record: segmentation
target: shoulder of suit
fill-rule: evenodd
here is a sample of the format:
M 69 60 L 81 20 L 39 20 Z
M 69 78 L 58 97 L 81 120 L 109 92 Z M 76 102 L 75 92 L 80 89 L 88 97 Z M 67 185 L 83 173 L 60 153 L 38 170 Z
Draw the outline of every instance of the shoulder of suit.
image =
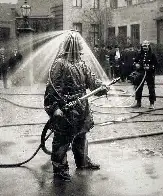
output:
M 55 63 L 62 64 L 63 64 L 63 59 L 61 58 L 57 58 L 55 61 Z

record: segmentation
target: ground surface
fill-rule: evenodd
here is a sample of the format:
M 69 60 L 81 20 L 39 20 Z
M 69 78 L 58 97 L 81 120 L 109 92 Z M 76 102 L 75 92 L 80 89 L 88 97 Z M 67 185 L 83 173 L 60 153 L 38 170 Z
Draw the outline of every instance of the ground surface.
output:
M 133 93 L 133 87 L 127 83 L 120 83 L 113 86 L 109 93 L 108 100 L 105 97 L 98 99 L 91 97 L 90 102 L 94 117 L 95 122 L 95 126 L 88 135 L 89 145 L 89 154 L 92 159 L 101 165 L 101 170 L 97 171 L 76 171 L 72 153 L 68 152 L 68 156 L 70 167 L 70 172 L 72 176 L 72 181 L 68 183 L 58 182 L 53 182 L 52 168 L 49 156 L 40 151 L 35 158 L 23 167 L 19 168 L 0 168 L 0 195 L 5 196 L 38 196 L 42 195 L 47 196 L 55 195 L 60 196 L 146 196 L 163 196 L 163 172 L 162 168 L 163 162 L 163 97 L 163 85 L 161 84 L 163 77 L 159 76 L 156 79 L 156 92 L 158 97 L 155 105 L 156 109 L 152 111 L 148 109 L 149 102 L 147 97 L 143 97 L 143 107 L 139 109 L 133 109 L 129 107 L 133 102 L 133 98 L 128 96 Z M 0 122 L 0 164 L 11 163 L 15 163 L 23 161 L 30 157 L 40 144 L 40 135 L 48 117 L 43 109 L 43 94 L 46 86 L 41 84 L 30 87 L 14 87 L 4 90 L 1 84 L 0 105 L 0 111 L 1 115 Z M 50 150 L 52 138 L 46 143 Z M 146 85 L 143 94 L 146 96 L 148 92 Z M 151 137 L 142 137 L 146 135 Z

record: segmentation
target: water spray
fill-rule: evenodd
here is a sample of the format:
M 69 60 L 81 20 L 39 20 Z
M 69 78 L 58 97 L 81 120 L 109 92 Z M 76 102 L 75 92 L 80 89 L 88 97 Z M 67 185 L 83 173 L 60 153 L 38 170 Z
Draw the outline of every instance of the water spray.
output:
M 51 155 L 51 151 L 50 151 L 46 148 L 45 143 L 51 135 L 52 133 L 56 134 L 55 133 L 52 129 L 48 135 L 47 136 L 47 132 L 50 128 L 51 124 L 51 119 L 49 119 L 47 123 L 45 125 L 42 132 L 41 137 L 41 143 L 37 149 L 32 156 L 28 159 L 22 162 L 13 164 L 0 164 L 0 168 L 6 168 L 19 167 L 29 162 L 30 161 L 36 156 L 40 149 L 42 149 L 46 154 Z M 96 89 L 90 93 L 87 94 L 80 98 L 75 101 L 77 102 L 71 102 L 70 104 L 66 105 L 65 104 L 65 108 L 70 107 L 74 104 L 78 103 L 78 102 L 88 98 L 89 97 L 90 97 L 99 92 L 102 90 L 107 89 L 109 90 L 109 86 L 110 86 L 120 80 L 120 78 L 117 78 L 115 79 L 108 84 L 107 86 L 103 85 L 100 87 Z M 75 137 L 76 137 L 81 134 L 86 132 L 81 132 L 77 134 L 73 137 L 72 143 L 74 141 Z
M 30 161 L 30 160 L 34 158 L 34 157 L 38 152 L 41 148 L 45 153 L 50 155 L 52 153 L 46 148 L 45 143 L 45 141 L 49 138 L 52 133 L 56 134 L 55 133 L 52 129 L 51 131 L 50 126 L 51 123 L 50 120 L 46 123 L 41 136 L 41 143 L 36 151 L 32 156 L 32 157 L 25 161 L 20 163 L 14 164 L 2 164 L 0 165 L 1 169 L 3 166 L 4 168 L 11 167 L 19 167 L 24 164 L 25 164 Z M 82 97 L 79 98 L 75 101 L 68 104 L 65 104 L 65 108 L 68 108 L 74 105 L 75 104 L 80 103 L 81 100 L 87 99 L 97 93 L 104 89 L 109 90 L 109 86 L 110 86 L 118 81 L 121 78 L 118 78 L 112 81 L 106 86 L 107 85 L 102 85 L 102 86 L 96 89 L 90 93 L 87 94 Z M 98 66 L 99 64 L 96 59 L 94 61 L 93 59 L 94 56 L 91 52 L 91 56 L 90 58 L 89 54 L 82 60 L 86 61 L 90 61 L 93 66 L 95 65 L 93 64 L 97 65 L 97 71 L 100 71 L 100 76 L 104 77 L 103 76 L 103 73 L 105 72 L 101 72 L 101 66 Z M 84 133 L 86 132 L 81 132 L 74 136 L 73 140 L 80 134 Z M 89 48 L 83 40 L 82 40 L 84 44 L 85 44 L 87 49 L 90 50 Z M 47 136 L 47 131 L 50 129 L 50 130 L 50 132 Z M 92 67 L 91 67 L 92 69 L 94 68 Z

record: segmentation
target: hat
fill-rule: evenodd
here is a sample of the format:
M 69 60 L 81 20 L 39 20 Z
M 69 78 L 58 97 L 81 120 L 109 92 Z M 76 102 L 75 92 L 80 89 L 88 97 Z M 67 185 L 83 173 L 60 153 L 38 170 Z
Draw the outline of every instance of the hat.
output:
M 144 42 L 143 40 L 142 46 L 149 46 L 150 44 L 150 42 L 146 40 Z

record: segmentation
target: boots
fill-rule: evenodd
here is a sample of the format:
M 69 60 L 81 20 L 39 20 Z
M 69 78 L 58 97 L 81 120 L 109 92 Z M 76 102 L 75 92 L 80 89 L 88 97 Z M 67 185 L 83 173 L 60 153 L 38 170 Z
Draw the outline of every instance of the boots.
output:
M 154 109 L 154 101 L 150 101 L 150 104 L 149 109 Z
M 93 170 L 99 170 L 100 169 L 100 165 L 94 163 L 89 159 L 91 158 L 88 158 L 87 163 L 85 165 L 81 165 L 79 166 L 78 164 L 77 169 L 84 170 L 88 169 Z
M 68 166 L 63 165 L 59 165 L 57 168 L 54 164 L 55 163 L 52 163 L 53 167 L 54 178 L 57 179 L 66 181 L 70 181 L 71 175 L 70 177 L 69 170 Z
M 141 101 L 140 100 L 136 100 L 138 101 L 132 106 L 130 107 L 135 108 L 140 108 L 141 106 Z

